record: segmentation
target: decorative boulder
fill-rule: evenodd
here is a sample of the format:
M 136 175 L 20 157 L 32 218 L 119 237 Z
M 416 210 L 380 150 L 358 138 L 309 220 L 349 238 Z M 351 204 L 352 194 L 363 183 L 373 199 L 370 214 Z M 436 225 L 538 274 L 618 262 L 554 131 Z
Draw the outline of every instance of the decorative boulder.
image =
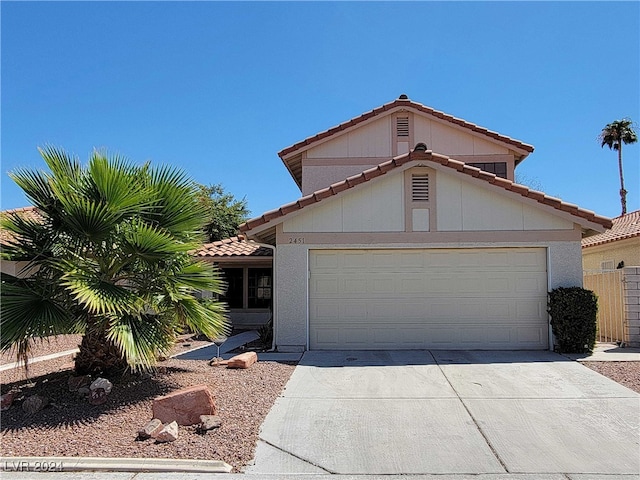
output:
M 104 390 L 105 394 L 109 395 L 112 389 L 112 384 L 109 380 L 102 378 L 97 378 L 97 379 L 93 381 L 89 387 L 91 391 L 96 391 L 94 390 L 100 389 Z
M 147 439 L 151 437 L 156 437 L 164 428 L 162 423 L 159 419 L 155 418 L 148 422 L 144 428 L 138 431 L 138 437 L 141 439 Z
M 215 415 L 200 415 L 200 423 L 198 427 L 198 432 L 205 432 L 213 429 L 218 428 L 222 425 L 222 421 L 220 417 Z
M 247 352 L 233 357 L 227 361 L 227 368 L 233 368 L 246 369 L 258 361 L 256 352 Z
M 108 396 L 107 392 L 102 388 L 98 388 L 90 390 L 89 401 L 90 405 L 100 405 L 106 403 Z
M 34 395 L 25 399 L 22 404 L 22 408 L 25 413 L 31 415 L 43 409 L 49 402 L 47 398 L 38 395 Z
M 161 442 L 172 442 L 176 440 L 178 436 L 178 424 L 174 421 L 165 426 L 156 436 L 156 441 Z
M 214 396 L 207 385 L 199 385 L 179 390 L 158 398 L 154 399 L 152 406 L 153 413 L 153 417 L 158 419 L 164 423 L 168 423 L 176 421 L 178 425 L 191 425 L 200 424 L 200 415 L 215 415 L 216 411 Z

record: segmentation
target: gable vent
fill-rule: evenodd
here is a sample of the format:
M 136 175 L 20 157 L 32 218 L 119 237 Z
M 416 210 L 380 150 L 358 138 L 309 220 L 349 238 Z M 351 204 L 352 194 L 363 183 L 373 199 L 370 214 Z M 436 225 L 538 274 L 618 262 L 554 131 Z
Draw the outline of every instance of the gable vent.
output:
M 412 174 L 412 201 L 429 201 L 429 174 Z
M 396 133 L 398 137 L 408 137 L 409 135 L 409 118 L 407 117 L 398 117 L 396 120 Z

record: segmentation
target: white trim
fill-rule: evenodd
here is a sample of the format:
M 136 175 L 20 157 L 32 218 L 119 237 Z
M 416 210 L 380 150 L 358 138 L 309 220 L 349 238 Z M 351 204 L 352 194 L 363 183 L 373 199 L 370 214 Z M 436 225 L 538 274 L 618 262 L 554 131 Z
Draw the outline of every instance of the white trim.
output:
M 308 351 L 310 350 L 310 307 L 309 303 L 310 291 L 310 274 L 311 276 L 310 267 L 310 253 L 311 249 L 308 248 L 306 258 L 306 271 L 307 273 L 305 281 L 306 281 L 306 289 L 305 287 L 306 295 L 305 304 L 306 326 L 306 341 L 305 350 Z

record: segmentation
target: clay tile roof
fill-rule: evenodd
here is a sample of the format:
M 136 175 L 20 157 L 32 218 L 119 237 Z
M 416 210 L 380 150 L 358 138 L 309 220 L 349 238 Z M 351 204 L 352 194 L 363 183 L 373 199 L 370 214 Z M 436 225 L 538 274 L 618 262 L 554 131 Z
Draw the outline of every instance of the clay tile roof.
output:
M 435 154 L 429 150 L 425 151 L 413 150 L 408 153 L 394 158 L 368 170 L 306 196 L 294 202 L 287 204 L 279 209 L 266 213 L 261 216 L 249 220 L 239 227 L 241 232 L 246 232 L 283 216 L 282 211 L 292 212 L 321 201 L 359 184 L 367 182 L 411 161 L 425 161 L 434 162 L 462 173 L 479 179 L 496 186 L 549 206 L 561 211 L 566 211 L 573 215 L 598 224 L 606 228 L 611 228 L 612 222 L 609 218 L 598 216 L 593 212 L 581 209 L 576 206 L 527 187 L 502 178 L 488 172 L 481 172 L 478 168 L 467 165 L 463 162 L 439 154 Z
M 39 221 L 43 218 L 40 213 L 36 207 L 30 206 L 28 207 L 22 207 L 3 211 L 0 213 L 4 216 L 9 216 L 18 215 L 28 220 L 34 220 Z M 3 229 L 0 229 L 0 242 L 3 243 L 8 241 L 12 238 L 12 234 Z
M 602 233 L 586 238 L 582 240 L 582 248 L 586 248 L 640 236 L 640 210 L 639 210 L 617 217 L 612 220 L 612 225 L 610 229 Z
M 222 240 L 205 244 L 195 252 L 195 257 L 220 258 L 247 256 L 251 256 L 272 257 L 272 250 L 253 241 L 244 240 L 237 236 Z
M 442 119 L 488 137 L 508 144 L 514 147 L 529 153 L 533 152 L 534 148 L 533 146 L 507 136 L 502 135 L 498 133 L 472 123 L 437 110 L 406 98 L 399 98 L 340 124 L 301 141 L 282 150 L 278 154 L 282 159 L 286 156 L 302 148 L 347 129 L 353 126 L 363 122 L 375 116 L 397 107 L 409 107 L 432 116 Z

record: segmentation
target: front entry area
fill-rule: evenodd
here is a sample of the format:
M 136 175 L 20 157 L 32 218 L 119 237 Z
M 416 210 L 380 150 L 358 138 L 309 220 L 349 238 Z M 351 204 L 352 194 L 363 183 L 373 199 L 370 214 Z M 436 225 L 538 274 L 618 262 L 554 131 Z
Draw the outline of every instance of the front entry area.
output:
M 457 249 L 373 249 L 309 250 L 309 346 L 311 350 L 449 349 L 528 350 L 543 350 L 548 348 L 549 327 L 547 310 L 547 257 L 545 248 L 461 248 Z

